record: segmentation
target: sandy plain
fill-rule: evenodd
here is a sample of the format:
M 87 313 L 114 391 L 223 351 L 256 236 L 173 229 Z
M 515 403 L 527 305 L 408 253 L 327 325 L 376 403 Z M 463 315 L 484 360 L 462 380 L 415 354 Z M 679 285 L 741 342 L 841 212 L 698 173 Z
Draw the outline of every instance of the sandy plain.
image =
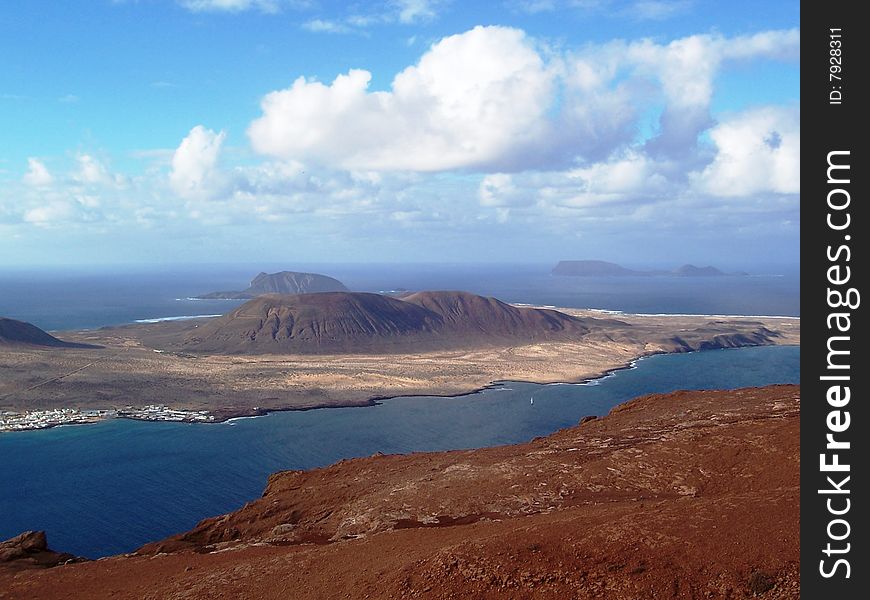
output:
M 454 395 L 472 392 L 497 381 L 516 380 L 542 383 L 583 381 L 626 366 L 639 357 L 657 353 L 683 351 L 700 347 L 755 345 L 760 331 L 773 332 L 763 344 L 800 344 L 800 320 L 791 318 L 757 317 L 606 315 L 596 311 L 557 309 L 581 317 L 616 318 L 625 325 L 607 326 L 578 340 L 409 354 L 345 355 L 209 355 L 172 351 L 165 342 L 198 326 L 196 321 L 151 324 L 57 333 L 62 339 L 104 346 L 98 349 L 44 349 L 28 348 L 0 349 L 0 411 L 46 410 L 60 407 L 87 410 L 133 407 L 157 403 L 178 410 L 207 410 L 218 419 L 282 410 L 371 404 L 375 399 L 403 395 Z

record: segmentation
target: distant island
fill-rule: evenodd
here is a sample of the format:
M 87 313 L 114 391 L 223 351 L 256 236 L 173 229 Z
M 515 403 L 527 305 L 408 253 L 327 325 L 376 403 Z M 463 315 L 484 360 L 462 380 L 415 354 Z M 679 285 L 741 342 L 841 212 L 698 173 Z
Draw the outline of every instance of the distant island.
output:
M 698 277 L 741 276 L 749 275 L 744 272 L 726 273 L 715 267 L 711 266 L 700 267 L 690 264 L 686 264 L 673 270 L 632 270 L 615 263 L 599 260 L 562 260 L 552 270 L 552 275 L 567 276 L 592 276 L 596 277 L 609 276 L 665 276 Z
M 31 325 L 9 319 L 0 322 L 0 432 L 124 417 L 143 420 L 210 422 L 279 410 L 370 405 L 380 398 L 404 395 L 461 395 L 509 378 L 532 382 L 581 381 L 626 366 L 636 359 L 650 354 L 762 345 L 799 343 L 800 320 L 774 317 L 721 317 L 698 315 L 612 315 L 592 310 L 519 306 L 462 291 L 423 291 L 397 297 L 359 292 L 333 292 L 289 295 L 269 294 L 252 299 L 220 317 L 167 321 L 63 332 L 59 339 Z
M 312 273 L 288 271 L 282 271 L 277 273 L 268 274 L 264 272 L 259 273 L 251 282 L 249 287 L 242 291 L 219 291 L 197 296 L 198 299 L 251 299 L 266 294 L 299 294 L 349 291 L 345 285 L 336 279 L 324 275 Z

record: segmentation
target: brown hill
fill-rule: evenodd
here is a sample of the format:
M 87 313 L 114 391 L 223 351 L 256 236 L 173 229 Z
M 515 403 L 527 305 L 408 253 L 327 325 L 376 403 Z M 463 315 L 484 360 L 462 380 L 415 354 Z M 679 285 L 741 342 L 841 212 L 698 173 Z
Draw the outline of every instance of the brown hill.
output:
M 468 334 L 475 332 L 486 335 L 511 337 L 520 334 L 543 336 L 549 333 L 560 333 L 568 331 L 575 333 L 584 333 L 588 330 L 581 325 L 582 320 L 554 310 L 515 307 L 492 297 L 486 297 L 460 291 L 422 291 L 403 297 L 403 301 L 422 307 L 436 314 L 442 319 L 444 326 Z
M 512 307 L 493 298 L 486 298 L 463 292 L 422 292 L 400 299 L 371 293 L 349 292 L 335 292 L 301 295 L 266 295 L 250 301 L 224 316 L 198 326 L 182 344 L 188 351 L 230 353 L 294 353 L 309 354 L 383 352 L 493 345 L 549 339 L 564 339 L 581 336 L 589 331 L 583 320 L 551 310 Z
M 268 274 L 264 272 L 259 273 L 251 282 L 248 289 L 241 291 L 213 292 L 197 297 L 201 299 L 242 299 L 253 298 L 266 294 L 300 294 L 343 291 L 348 291 L 345 285 L 336 279 L 324 275 L 304 272 L 283 271 L 276 273 Z
M 72 592 L 86 598 L 357 598 L 606 599 L 610 600 L 722 598 L 798 599 L 799 595 L 800 387 L 773 386 L 722 392 L 684 392 L 640 398 L 615 408 L 611 414 L 524 444 L 468 451 L 379 456 L 343 461 L 324 469 L 273 474 L 262 497 L 233 513 L 203 521 L 191 531 L 145 547 L 135 555 L 5 576 L 0 571 L 0 587 L 11 598 L 68 598 Z
M 99 346 L 66 342 L 55 337 L 41 329 L 29 323 L 0 316 L 0 346 L 43 347 L 70 348 L 96 348 Z

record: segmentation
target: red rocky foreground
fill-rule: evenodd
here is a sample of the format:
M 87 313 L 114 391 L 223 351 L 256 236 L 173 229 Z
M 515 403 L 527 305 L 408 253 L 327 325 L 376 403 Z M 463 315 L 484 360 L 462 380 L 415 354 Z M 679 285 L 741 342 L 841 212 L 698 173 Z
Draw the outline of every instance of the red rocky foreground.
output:
M 525 444 L 489 449 L 355 459 L 310 472 L 285 472 L 272 475 L 263 497 L 230 514 L 206 520 L 190 532 L 145 546 L 133 555 L 43 569 L 0 569 L 0 598 L 518 598 L 599 598 L 630 600 L 672 598 L 799 598 L 799 386 L 773 386 L 725 392 L 684 392 L 640 398 L 615 408 L 609 415 Z

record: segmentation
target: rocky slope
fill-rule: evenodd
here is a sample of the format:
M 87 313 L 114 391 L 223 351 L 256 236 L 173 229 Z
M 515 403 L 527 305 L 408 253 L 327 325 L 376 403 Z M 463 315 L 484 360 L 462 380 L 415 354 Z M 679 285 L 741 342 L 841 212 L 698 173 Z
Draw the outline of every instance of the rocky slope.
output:
M 0 317 L 0 348 L 20 346 L 27 347 L 79 348 L 98 348 L 96 346 L 66 342 L 53 336 L 32 324 L 22 321 Z
M 142 548 L 136 555 L 0 576 L 0 598 L 67 598 L 72 590 L 87 598 L 514 598 L 627 600 L 669 598 L 799 598 L 799 386 L 775 386 L 724 392 L 684 392 L 640 398 L 615 408 L 610 414 L 522 445 L 477 450 L 354 459 L 309 472 L 290 471 L 272 475 L 263 497 L 228 515 L 203 521 L 193 531 Z
M 84 560 L 71 554 L 57 552 L 48 548 L 46 534 L 41 531 L 27 531 L 9 540 L 0 543 L 0 575 L 4 572 L 15 572 L 25 569 L 47 568 L 69 563 L 80 562 Z
M 269 274 L 262 272 L 257 275 L 246 290 L 240 291 L 233 291 L 213 292 L 197 297 L 201 299 L 249 299 L 265 294 L 298 294 L 327 292 L 348 291 L 344 284 L 334 278 L 318 274 L 301 272 L 283 271 L 277 273 Z
M 297 295 L 265 295 L 250 301 L 225 316 L 199 325 L 182 344 L 187 351 L 229 353 L 294 353 L 305 354 L 415 351 L 561 339 L 577 339 L 590 331 L 586 323 L 594 320 L 574 317 L 552 310 L 515 307 L 496 300 L 463 292 L 421 292 L 400 298 L 354 291 Z

